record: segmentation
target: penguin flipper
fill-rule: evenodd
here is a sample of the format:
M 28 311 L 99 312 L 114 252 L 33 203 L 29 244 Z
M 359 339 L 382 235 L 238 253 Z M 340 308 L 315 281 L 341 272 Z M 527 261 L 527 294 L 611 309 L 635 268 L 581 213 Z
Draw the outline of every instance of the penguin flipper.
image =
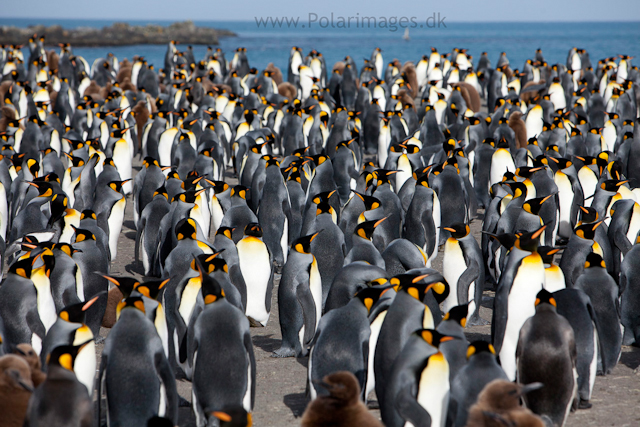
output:
M 253 345 L 250 333 L 247 329 L 244 335 L 244 342 L 245 350 L 248 355 L 250 366 L 250 372 L 251 378 L 249 379 L 251 382 L 251 409 L 253 409 L 254 404 L 255 400 L 256 378 L 256 364 L 254 352 Z
M 480 270 L 477 261 L 473 260 L 469 260 L 468 267 L 458 279 L 457 288 L 458 302 L 463 303 L 464 301 L 468 302 L 468 290 L 471 283 L 479 277 Z
M 178 402 L 179 402 L 177 389 L 174 375 L 161 347 L 155 356 L 156 370 L 159 376 L 159 378 L 166 391 L 166 417 L 170 418 L 175 424 L 178 419 Z
M 27 325 L 32 332 L 42 339 L 43 343 L 46 335 L 46 330 L 40 318 L 36 308 L 35 307 L 29 311 L 26 316 L 26 321 Z
M 416 399 L 411 393 L 409 387 L 404 387 L 396 396 L 395 405 L 396 409 L 401 417 L 406 421 L 411 422 L 416 427 L 431 427 L 432 421 L 429 413 L 418 403 Z
M 622 255 L 626 256 L 628 251 L 634 246 L 629 241 L 625 233 L 622 232 L 622 230 L 618 230 L 614 236 L 614 243 L 617 248 L 621 251 Z
M 142 217 L 139 220 L 139 224 L 136 225 L 136 232 L 135 243 L 134 252 L 135 262 L 138 263 L 139 261 L 139 253 L 140 243 L 142 232 L 142 231 L 145 227 L 146 223 L 146 218 Z
M 306 345 L 312 341 L 316 331 L 316 313 L 314 300 L 309 288 L 309 283 L 307 279 L 307 282 L 302 284 L 298 284 L 296 291 L 298 303 L 299 303 L 302 309 L 303 318 L 303 322 L 305 329 L 302 345 L 302 350 L 306 355 Z

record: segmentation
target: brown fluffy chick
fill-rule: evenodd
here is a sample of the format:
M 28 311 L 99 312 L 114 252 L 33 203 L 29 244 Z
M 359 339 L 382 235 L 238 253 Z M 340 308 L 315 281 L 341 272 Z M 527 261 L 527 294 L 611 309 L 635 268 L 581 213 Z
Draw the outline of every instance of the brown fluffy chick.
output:
M 31 372 L 28 364 L 25 359 L 13 354 L 8 354 L 0 358 L 0 427 L 19 427 L 23 426 L 29 400 L 32 394 L 33 388 L 33 384 L 31 378 Z
M 340 371 L 324 377 L 321 385 L 329 391 L 329 396 L 321 396 L 309 403 L 303 415 L 301 427 L 382 427 L 382 423 L 371 414 L 360 400 L 360 389 L 358 381 L 352 373 L 345 371 Z
M 504 380 L 494 380 L 486 386 L 480 394 L 476 403 L 470 408 L 468 417 L 466 427 L 545 427 L 543 420 L 528 409 L 521 406 L 520 401 L 521 396 L 530 391 L 538 389 L 542 386 L 540 383 L 535 383 L 524 386 Z
M 39 386 L 46 378 L 46 374 L 41 370 L 41 362 L 40 358 L 31 345 L 26 343 L 22 343 L 17 345 L 14 353 L 26 360 L 30 368 L 31 373 L 31 377 L 33 384 L 34 388 Z

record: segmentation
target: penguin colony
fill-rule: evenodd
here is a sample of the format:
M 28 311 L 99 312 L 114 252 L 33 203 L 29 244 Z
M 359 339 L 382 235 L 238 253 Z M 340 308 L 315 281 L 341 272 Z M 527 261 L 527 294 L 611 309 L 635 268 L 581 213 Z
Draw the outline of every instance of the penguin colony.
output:
M 112 55 L 89 64 L 66 44 L 57 52 L 44 50 L 44 37 L 29 39 L 27 61 L 19 45 L 0 48 L 0 138 L 0 239 L 3 266 L 8 268 L 0 287 L 0 426 L 176 426 L 179 401 L 175 377 L 192 381 L 192 406 L 198 426 L 251 426 L 257 372 L 249 328 L 269 323 L 273 291 L 277 296 L 282 342 L 273 357 L 308 357 L 308 394 L 311 401 L 301 423 L 305 426 L 381 426 L 365 407 L 374 390 L 385 426 L 563 426 L 570 411 L 588 407 L 596 376 L 609 374 L 620 358 L 622 344 L 640 343 L 640 132 L 637 124 L 640 75 L 627 56 L 605 58 L 593 67 L 586 51 L 571 48 L 565 64 L 547 64 L 540 50 L 519 69 L 514 70 L 503 52 L 494 68 L 484 53 L 476 63 L 464 48 L 443 54 L 434 49 L 415 63 L 384 62 L 380 48 L 359 68 L 350 56 L 328 69 L 321 52 L 292 48 L 286 78 L 272 63 L 262 72 L 250 67 L 245 48 L 238 48 L 229 62 L 222 51 L 209 49 L 201 61 L 172 41 L 160 71 L 139 57 L 121 62 Z M 110 276 L 127 202 L 133 202 L 136 254 L 146 279 Z M 479 316 L 484 289 L 494 289 L 492 342 L 467 342 L 464 327 L 488 323 Z M 98 365 L 95 347 L 101 325 L 111 327 Z M 480 242 L 471 235 L 469 223 L 483 219 Z M 439 250 L 443 251 L 442 272 L 430 267 Z M 133 159 L 142 158 L 142 169 L 133 177 Z

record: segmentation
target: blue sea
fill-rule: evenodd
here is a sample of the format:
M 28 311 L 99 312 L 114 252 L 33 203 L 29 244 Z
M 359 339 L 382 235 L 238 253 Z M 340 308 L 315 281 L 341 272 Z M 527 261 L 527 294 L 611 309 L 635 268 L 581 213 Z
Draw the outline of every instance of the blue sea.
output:
M 305 54 L 313 48 L 323 53 L 329 66 L 350 54 L 359 66 L 363 63 L 362 58 L 369 57 L 374 47 L 381 47 L 386 63 L 396 57 L 402 62 L 409 60 L 418 61 L 423 54 L 429 54 L 432 46 L 443 52 L 450 52 L 454 47 L 467 48 L 476 62 L 483 50 L 488 53 L 493 65 L 502 51 L 506 52 L 513 68 L 521 68 L 525 60 L 533 57 L 537 48 L 541 48 L 548 63 L 565 63 L 568 51 L 574 46 L 587 49 L 594 64 L 600 59 L 621 54 L 638 57 L 640 53 L 640 22 L 518 23 L 458 23 L 445 21 L 446 27 L 430 28 L 420 23 L 409 30 L 410 41 L 403 40 L 404 29 L 400 28 L 356 28 L 337 28 L 337 22 L 318 22 L 309 26 L 306 18 L 301 18 L 297 26 L 283 24 L 279 26 L 271 22 L 259 26 L 256 22 L 210 21 L 194 21 L 199 26 L 229 29 L 237 33 L 238 37 L 220 38 L 220 46 L 227 54 L 228 61 L 232 58 L 234 48 L 246 47 L 251 66 L 262 69 L 271 61 L 286 74 L 289 52 L 292 46 L 302 47 Z M 74 54 L 83 56 L 89 63 L 111 52 L 121 59 L 141 55 L 157 67 L 163 67 L 166 45 L 135 45 L 122 47 L 110 47 L 74 48 Z M 38 24 L 49 25 L 57 24 L 67 28 L 108 26 L 116 21 L 96 20 L 21 19 L 0 18 L 0 25 L 13 25 L 21 27 Z M 170 21 L 128 21 L 132 25 L 145 25 L 151 23 L 166 26 L 170 25 Z M 197 59 L 203 58 L 207 46 L 193 46 Z

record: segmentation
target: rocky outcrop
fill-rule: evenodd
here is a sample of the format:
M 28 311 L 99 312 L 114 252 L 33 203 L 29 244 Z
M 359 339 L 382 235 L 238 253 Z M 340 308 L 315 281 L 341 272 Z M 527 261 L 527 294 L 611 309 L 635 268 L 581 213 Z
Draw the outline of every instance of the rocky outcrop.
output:
M 34 33 L 40 36 L 45 35 L 45 46 L 55 46 L 61 43 L 68 43 L 72 46 L 83 46 L 87 47 L 102 46 L 119 46 L 143 44 L 166 44 L 173 40 L 186 44 L 196 44 L 213 45 L 218 44 L 218 37 L 237 36 L 233 31 L 203 27 L 197 27 L 192 21 L 176 22 L 166 27 L 160 25 L 132 26 L 126 23 L 117 23 L 101 29 L 86 27 L 81 27 L 73 29 L 65 29 L 58 25 L 46 27 L 42 25 L 37 25 L 26 28 L 21 28 L 4 26 L 0 27 L 0 44 L 25 44 Z

